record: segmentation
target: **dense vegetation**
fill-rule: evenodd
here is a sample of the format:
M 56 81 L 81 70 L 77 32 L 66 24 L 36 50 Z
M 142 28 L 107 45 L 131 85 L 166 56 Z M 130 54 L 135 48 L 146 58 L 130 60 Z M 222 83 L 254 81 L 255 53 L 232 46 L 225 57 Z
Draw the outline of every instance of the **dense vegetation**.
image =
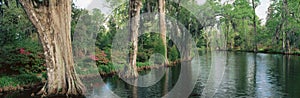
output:
M 197 1 L 187 1 L 183 0 L 179 3 L 172 2 L 171 0 L 166 0 L 166 15 L 177 20 L 177 25 L 181 24 L 192 34 L 199 50 L 223 50 L 263 52 L 271 52 L 292 54 L 296 54 L 300 53 L 300 44 L 296 42 L 299 41 L 300 29 L 300 0 L 289 1 L 285 0 L 272 0 L 268 13 L 267 21 L 264 25 L 254 11 L 259 4 L 259 0 L 236 0 L 232 3 L 226 2 L 222 4 L 217 0 L 209 0 L 201 6 L 196 3 L 189 3 Z M 24 74 L 36 74 L 45 73 L 46 70 L 42 46 L 39 42 L 37 31 L 28 18 L 23 9 L 18 7 L 13 3 L 9 8 L 6 6 L 0 6 L 2 12 L 0 18 L 0 77 L 0 87 L 12 85 L 12 81 L 18 81 L 18 78 L 12 78 L 8 76 L 28 77 Z M 99 9 L 95 9 L 89 12 L 88 10 L 77 8 L 74 4 L 72 7 L 72 26 L 71 30 L 73 49 L 77 64 L 87 71 L 80 71 L 79 74 L 87 74 L 95 69 L 86 67 L 86 61 L 95 61 L 98 67 L 99 73 L 110 73 L 118 70 L 123 66 L 117 65 L 113 65 L 111 61 L 111 57 L 112 40 L 118 29 L 124 28 L 128 18 L 128 3 L 124 3 L 113 10 L 111 16 L 104 15 Z M 143 31 L 148 33 L 138 37 L 138 49 L 136 66 L 140 67 L 151 66 L 148 60 L 152 54 L 156 53 L 167 54 L 169 62 L 175 61 L 180 58 L 180 54 L 176 45 L 167 36 L 167 51 L 165 51 L 165 47 L 160 34 L 152 32 L 147 29 Z M 141 13 L 153 13 L 158 12 L 158 2 L 146 0 L 142 0 L 142 4 Z M 159 19 L 145 15 L 141 15 L 141 28 L 150 28 L 149 24 L 154 25 L 153 21 L 159 21 Z M 96 36 L 95 45 L 97 49 L 92 49 L 83 43 L 88 43 L 91 39 L 83 39 L 90 36 Z M 107 1 L 112 8 L 116 7 L 116 1 Z M 174 23 L 174 21 L 165 21 L 168 24 Z M 32 81 L 26 81 L 18 84 L 25 84 Z M 165 31 L 168 33 L 173 33 L 177 31 Z M 34 82 L 41 80 L 34 78 Z M 181 28 L 177 28 L 179 33 Z
M 260 19 L 259 21 L 256 15 L 256 21 L 252 20 L 255 19 L 251 10 L 252 6 L 247 0 L 237 0 L 232 4 L 226 4 L 222 5 L 221 10 L 222 10 L 221 27 L 226 35 L 227 46 L 229 50 L 237 50 L 252 51 L 257 46 L 260 51 L 268 52 L 289 53 L 287 54 L 295 53 L 299 53 L 299 45 L 297 42 L 299 39 L 299 15 L 298 13 L 300 8 L 299 5 L 299 0 L 290 1 L 286 0 L 272 0 L 271 5 L 268 9 L 267 15 L 267 19 L 265 24 L 262 23 Z M 254 28 L 253 23 L 256 23 L 257 28 Z M 255 8 L 259 3 L 259 1 L 256 1 Z M 256 31 L 253 30 L 256 29 Z

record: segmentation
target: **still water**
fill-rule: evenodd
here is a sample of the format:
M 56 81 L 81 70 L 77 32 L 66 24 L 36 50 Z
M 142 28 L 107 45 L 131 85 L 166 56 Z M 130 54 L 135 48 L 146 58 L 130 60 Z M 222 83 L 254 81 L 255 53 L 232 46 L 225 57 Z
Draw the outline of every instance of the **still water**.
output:
M 205 96 L 208 97 L 258 97 L 267 98 L 290 97 L 300 97 L 300 57 L 296 56 L 276 54 L 271 54 L 238 52 L 216 52 L 214 53 L 200 52 L 200 58 L 201 64 L 198 66 L 201 66 L 200 74 L 195 85 L 193 91 L 189 95 L 189 97 L 196 98 Z M 148 87 L 138 87 L 128 84 L 121 79 L 116 76 L 111 77 L 107 77 L 103 79 L 106 84 L 98 83 L 93 83 L 93 89 L 88 97 L 94 98 L 97 97 L 113 97 L 142 98 L 163 97 L 171 91 L 178 80 L 180 73 L 181 67 L 179 63 L 177 66 L 168 68 L 167 69 L 164 76 L 160 80 L 160 81 L 153 85 Z M 148 70 L 140 73 L 141 74 L 147 74 Z M 148 78 L 150 79 L 155 78 L 155 76 Z M 192 75 L 198 76 L 196 75 L 192 73 Z M 184 91 L 176 93 L 182 93 Z

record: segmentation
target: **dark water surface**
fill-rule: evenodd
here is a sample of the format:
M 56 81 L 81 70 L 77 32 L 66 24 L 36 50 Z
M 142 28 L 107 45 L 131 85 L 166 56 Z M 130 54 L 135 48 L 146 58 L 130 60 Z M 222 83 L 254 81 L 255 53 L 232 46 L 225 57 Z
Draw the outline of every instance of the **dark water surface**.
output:
M 226 97 L 224 98 L 233 97 L 251 97 L 268 98 L 289 97 L 293 97 L 300 98 L 300 57 L 298 56 L 275 54 L 252 53 L 238 52 L 216 52 L 212 53 L 200 52 L 200 59 L 201 64 L 198 66 L 201 66 L 200 74 L 198 78 L 194 88 L 189 97 L 197 98 L 205 96 L 206 97 Z M 95 82 L 89 84 L 94 88 L 89 92 L 90 94 L 86 97 L 95 98 L 109 98 L 113 97 L 138 98 L 146 98 L 161 97 L 165 95 L 173 89 L 179 77 L 181 68 L 180 64 L 176 65 L 178 66 L 168 68 L 163 77 L 155 84 L 151 86 L 147 87 L 138 87 L 128 84 L 121 79 L 116 76 L 111 77 L 107 77 L 103 79 L 105 83 L 101 83 Z M 154 76 L 147 78 L 150 79 L 157 79 L 157 75 L 152 75 Z M 149 73 L 149 71 L 145 71 L 140 73 L 140 75 Z M 197 76 L 196 75 L 192 73 L 193 76 Z M 183 93 L 183 91 L 177 93 Z
M 195 98 L 203 96 L 224 97 L 226 98 L 231 97 L 260 97 L 267 98 L 290 97 L 300 97 L 300 57 L 298 56 L 275 54 L 252 53 L 238 52 L 227 52 L 207 53 L 204 52 L 200 53 L 201 69 L 200 75 L 193 91 L 189 97 L 195 97 Z M 161 97 L 168 93 L 173 87 L 176 83 L 180 72 L 180 64 L 179 66 L 168 68 L 166 75 L 159 82 L 152 86 L 148 87 L 135 87 L 130 85 L 126 83 L 122 80 L 117 77 L 113 77 L 105 78 L 106 86 L 100 86 L 100 88 L 96 89 L 90 97 L 100 96 L 104 95 L 107 97 L 113 97 L 105 94 L 105 92 L 111 91 L 117 95 L 121 97 L 136 97 L 140 98 L 157 97 Z

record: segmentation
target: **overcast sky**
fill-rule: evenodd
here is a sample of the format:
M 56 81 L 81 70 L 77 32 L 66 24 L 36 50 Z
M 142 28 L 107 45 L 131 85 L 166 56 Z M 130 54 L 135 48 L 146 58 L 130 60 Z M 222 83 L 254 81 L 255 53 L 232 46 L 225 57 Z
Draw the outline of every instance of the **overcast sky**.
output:
M 75 5 L 76 5 L 81 8 L 85 8 L 90 10 L 91 9 L 97 8 L 101 10 L 104 14 L 110 14 L 111 9 L 107 7 L 107 4 L 105 0 L 74 0 Z M 260 5 L 256 8 L 256 12 L 257 16 L 261 19 L 263 24 L 264 24 L 266 20 L 268 7 L 270 6 L 270 0 L 260 0 Z M 202 3 L 205 1 L 203 0 L 197 0 L 198 3 Z M 229 1 L 233 2 L 235 0 L 222 0 L 222 2 Z

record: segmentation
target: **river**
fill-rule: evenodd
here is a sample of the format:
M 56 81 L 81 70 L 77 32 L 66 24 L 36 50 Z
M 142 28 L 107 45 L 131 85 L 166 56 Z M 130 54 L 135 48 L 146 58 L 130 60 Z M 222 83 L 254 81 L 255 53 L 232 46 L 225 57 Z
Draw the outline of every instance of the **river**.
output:
M 187 95 L 192 98 L 207 97 L 225 98 L 232 97 L 251 97 L 268 98 L 291 97 L 300 97 L 300 57 L 292 55 L 255 53 L 239 52 L 227 52 L 224 51 L 220 52 L 199 52 L 199 59 L 201 68 L 197 74 L 192 72 L 191 76 L 198 76 L 197 80 L 191 92 Z M 173 90 L 180 77 L 182 67 L 181 63 L 176 65 L 178 66 L 166 68 L 163 76 L 159 77 L 156 75 L 154 69 L 152 73 L 149 70 L 138 73 L 141 75 L 154 74 L 144 80 L 151 80 L 160 79 L 148 87 L 139 87 L 130 85 L 117 76 L 107 77 L 103 78 L 104 83 L 100 82 L 95 82 L 88 84 L 93 87 L 87 96 L 89 98 L 110 98 L 114 97 L 139 98 L 144 98 L 163 97 Z M 187 93 L 188 92 L 178 90 L 181 92 L 175 92 L 179 94 Z
M 221 62 L 213 59 L 213 53 L 201 52 L 200 53 L 201 68 L 199 77 L 194 87 L 193 92 L 188 96 L 196 98 L 203 96 L 212 97 L 221 97 L 225 98 L 232 97 L 258 97 L 267 98 L 290 97 L 300 97 L 300 57 L 291 55 L 255 53 L 237 52 L 224 52 L 218 53 L 214 56 L 225 58 L 225 62 Z M 89 97 L 117 97 L 135 97 L 140 98 L 157 97 L 161 97 L 165 95 L 172 90 L 178 79 L 180 72 L 180 64 L 177 66 L 168 68 L 166 73 L 164 77 L 158 82 L 154 85 L 147 87 L 138 87 L 130 85 L 125 82 L 117 77 L 118 76 L 104 78 L 105 85 L 99 86 L 99 88 L 94 89 L 93 94 Z M 215 69 L 217 68 L 212 69 L 213 66 L 218 67 L 224 67 Z M 112 92 L 116 95 L 107 94 Z M 217 75 L 210 75 L 212 74 L 219 74 Z M 204 95 L 206 94 L 210 96 Z

